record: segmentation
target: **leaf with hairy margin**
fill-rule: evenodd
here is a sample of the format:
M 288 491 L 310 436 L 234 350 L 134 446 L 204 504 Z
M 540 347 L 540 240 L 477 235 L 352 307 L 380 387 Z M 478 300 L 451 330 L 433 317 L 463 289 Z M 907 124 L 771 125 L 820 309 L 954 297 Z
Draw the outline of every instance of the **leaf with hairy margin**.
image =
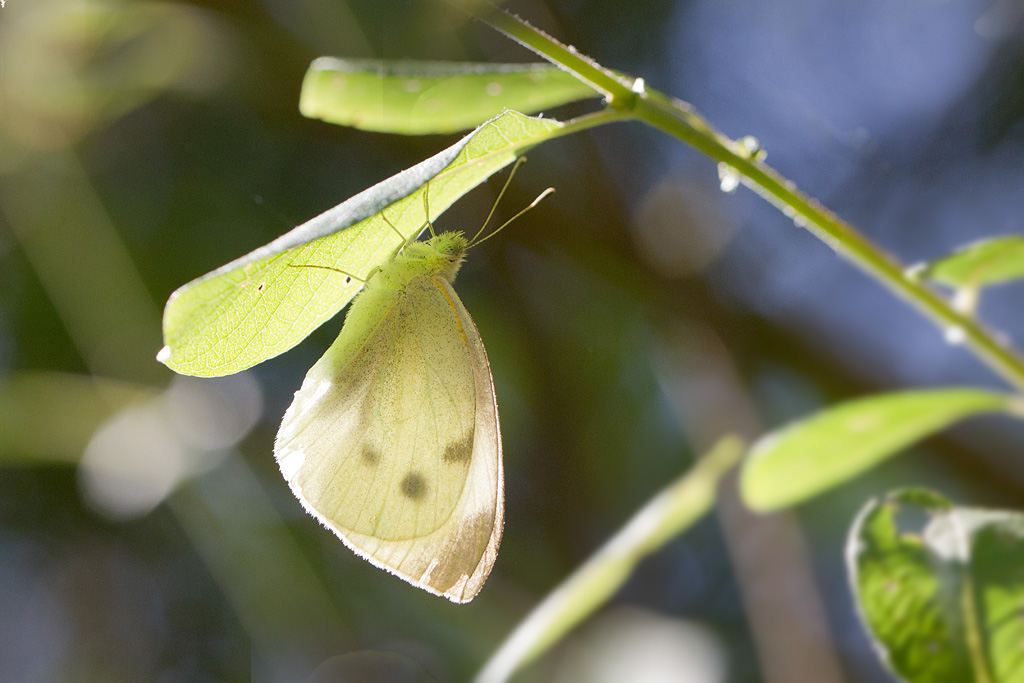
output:
M 364 130 L 412 135 L 448 133 L 469 129 L 499 114 L 506 108 L 526 113 L 542 112 L 569 102 L 602 96 L 594 90 L 567 72 L 549 64 L 486 64 L 453 62 L 352 60 L 324 57 L 314 61 L 305 74 L 300 97 L 300 111 L 304 116 Z
M 847 544 L 847 564 L 860 613 L 884 662 L 898 677 L 909 683 L 1024 683 L 1024 517 L 1017 512 L 956 507 L 940 494 L 920 488 L 890 492 L 884 499 L 869 501 L 853 523 Z

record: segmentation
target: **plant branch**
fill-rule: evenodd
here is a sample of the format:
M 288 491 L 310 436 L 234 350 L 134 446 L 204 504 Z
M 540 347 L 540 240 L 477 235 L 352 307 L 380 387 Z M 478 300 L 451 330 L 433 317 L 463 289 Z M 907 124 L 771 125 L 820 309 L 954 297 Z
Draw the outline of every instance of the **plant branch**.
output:
M 571 73 L 606 97 L 609 105 L 616 109 L 630 108 L 637 95 L 632 89 L 633 80 L 606 69 L 589 57 L 578 52 L 572 46 L 567 46 L 520 18 L 488 2 L 483 2 L 471 8 L 465 7 L 467 0 L 448 0 L 452 3 L 467 9 L 485 23 L 547 59 L 555 65 Z
M 797 189 L 794 185 L 741 146 L 720 135 L 684 104 L 654 91 L 649 91 L 638 98 L 634 111 L 637 118 L 660 130 L 689 143 L 710 157 L 728 165 L 746 185 L 780 209 L 800 227 L 804 227 L 842 256 L 931 319 L 953 343 L 962 343 L 995 372 L 1018 390 L 1024 390 L 1024 361 L 1011 349 L 1000 343 L 992 333 L 976 320 L 955 310 L 950 302 L 925 284 L 907 275 L 905 267 L 849 224 Z
M 797 189 L 794 184 L 763 163 L 755 153 L 718 132 L 686 103 L 645 87 L 640 79 L 631 80 L 609 70 L 516 17 L 488 4 L 473 11 L 481 20 L 524 45 L 549 61 L 571 72 L 607 97 L 609 106 L 689 144 L 704 154 L 720 162 L 744 184 L 780 209 L 800 227 L 804 227 L 846 259 L 918 310 L 938 326 L 952 343 L 961 343 L 992 370 L 1019 391 L 1024 391 L 1024 360 L 975 319 L 954 309 L 950 302 L 927 285 L 907 275 L 906 267 L 850 225 Z

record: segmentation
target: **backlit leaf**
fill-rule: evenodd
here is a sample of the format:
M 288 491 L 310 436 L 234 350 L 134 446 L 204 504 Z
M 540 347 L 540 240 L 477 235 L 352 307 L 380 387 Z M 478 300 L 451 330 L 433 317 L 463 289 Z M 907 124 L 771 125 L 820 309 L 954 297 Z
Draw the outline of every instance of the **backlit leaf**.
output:
M 940 495 L 923 489 L 893 492 L 883 500 L 872 500 L 861 512 L 851 530 L 847 547 L 848 568 L 862 617 L 888 667 L 907 683 L 1019 683 L 1024 681 L 1024 622 L 1021 618 L 1024 600 L 1024 515 L 1014 512 L 955 507 Z
M 744 467 L 741 479 L 742 493 L 749 507 L 763 511 L 783 508 L 806 500 L 861 473 L 917 441 L 969 416 L 1008 409 L 1010 401 L 1006 395 L 970 389 L 943 389 L 939 390 L 911 391 L 874 396 L 838 405 L 765 436 L 755 444 Z
M 432 221 L 452 203 L 531 146 L 557 135 L 563 124 L 554 120 L 528 117 L 515 112 L 506 112 L 440 153 L 376 185 L 303 224 L 270 243 L 175 290 L 165 307 L 163 323 L 165 347 L 157 358 L 177 372 L 197 376 L 219 376 L 237 372 L 275 356 L 293 347 L 336 313 L 358 292 L 361 283 L 329 268 L 365 279 L 371 270 L 388 258 L 405 238 L 416 237 L 426 226 L 423 194 L 427 190 Z M 400 237 L 385 221 L 382 215 L 402 233 Z
M 928 264 L 916 272 L 919 277 L 923 277 L 957 289 L 966 287 L 979 288 L 1024 278 L 1024 235 L 1009 235 L 980 241 L 965 247 L 943 258 Z
M 308 117 L 366 130 L 406 134 L 450 133 L 472 128 L 498 115 L 506 108 L 527 113 L 541 112 L 569 102 L 601 95 L 565 71 L 547 64 L 484 64 L 449 62 L 386 62 L 378 60 L 351 60 L 320 58 L 312 63 L 304 78 L 300 99 L 300 112 Z

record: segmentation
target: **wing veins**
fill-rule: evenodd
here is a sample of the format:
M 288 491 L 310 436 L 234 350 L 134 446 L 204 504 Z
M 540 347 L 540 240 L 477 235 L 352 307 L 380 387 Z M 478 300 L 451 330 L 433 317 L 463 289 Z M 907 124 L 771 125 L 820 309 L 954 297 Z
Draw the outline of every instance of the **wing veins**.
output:
M 330 519 L 338 525 L 339 513 L 340 509 L 348 502 L 348 498 L 357 482 L 355 478 L 346 479 L 341 477 L 342 471 L 348 469 L 346 465 L 351 458 L 358 457 L 353 448 L 352 454 L 347 458 L 338 462 L 328 481 L 327 487 L 338 486 L 340 494 Z M 363 404 L 368 400 L 367 396 L 372 394 L 370 387 L 379 382 L 386 369 L 386 364 L 380 363 L 375 376 L 365 383 L 357 404 Z M 359 357 L 364 353 L 369 345 L 369 341 L 379 335 L 387 319 L 391 316 L 383 316 L 371 333 L 366 337 L 367 341 L 353 357 Z M 367 501 L 381 475 L 379 467 L 374 470 L 372 479 L 366 488 L 360 509 L 365 509 Z M 370 426 L 368 421 L 363 420 L 351 436 L 354 443 L 363 442 Z M 383 422 L 379 401 L 373 401 L 372 406 L 374 417 L 378 422 Z M 359 521 L 358 516 L 352 523 L 351 527 L 346 526 L 354 531 Z M 389 349 L 394 343 L 394 338 L 388 340 Z M 379 524 L 379 513 L 374 528 Z

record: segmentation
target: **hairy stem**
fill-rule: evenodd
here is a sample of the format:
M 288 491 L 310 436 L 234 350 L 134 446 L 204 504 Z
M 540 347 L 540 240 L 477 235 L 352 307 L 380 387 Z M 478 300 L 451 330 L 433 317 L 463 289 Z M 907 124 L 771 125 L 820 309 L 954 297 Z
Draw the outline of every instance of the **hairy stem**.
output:
M 628 107 L 636 97 L 631 88 L 631 80 L 603 67 L 589 57 L 578 52 L 573 48 L 565 45 L 516 16 L 509 14 L 486 1 L 468 9 L 481 20 L 564 70 L 568 71 L 606 97 L 610 105 L 616 109 Z M 467 0 L 448 0 L 457 5 L 465 5 Z
M 976 320 L 955 310 L 950 302 L 925 284 L 906 275 L 906 267 L 850 225 L 800 191 L 790 182 L 745 149 L 719 134 L 685 104 L 655 91 L 647 91 L 638 98 L 632 113 L 639 119 L 650 125 L 692 145 L 710 157 L 728 165 L 744 183 L 849 261 L 920 311 L 942 329 L 949 339 L 960 342 L 1016 389 L 1024 391 L 1024 362 L 1016 352 L 1000 343 L 993 334 Z
M 473 11 L 480 19 L 548 60 L 572 73 L 607 97 L 609 108 L 628 115 L 616 118 L 634 118 L 685 142 L 704 154 L 728 166 L 739 180 L 780 209 L 798 225 L 804 227 L 838 253 L 933 321 L 953 343 L 960 343 L 1017 390 L 1024 391 L 1024 361 L 1016 352 L 999 341 L 993 333 L 971 317 L 955 310 L 949 301 L 924 283 L 907 276 L 905 266 L 844 221 L 796 188 L 794 184 L 760 161 L 757 155 L 718 132 L 686 103 L 645 87 L 641 81 L 616 74 L 516 17 L 486 3 Z

